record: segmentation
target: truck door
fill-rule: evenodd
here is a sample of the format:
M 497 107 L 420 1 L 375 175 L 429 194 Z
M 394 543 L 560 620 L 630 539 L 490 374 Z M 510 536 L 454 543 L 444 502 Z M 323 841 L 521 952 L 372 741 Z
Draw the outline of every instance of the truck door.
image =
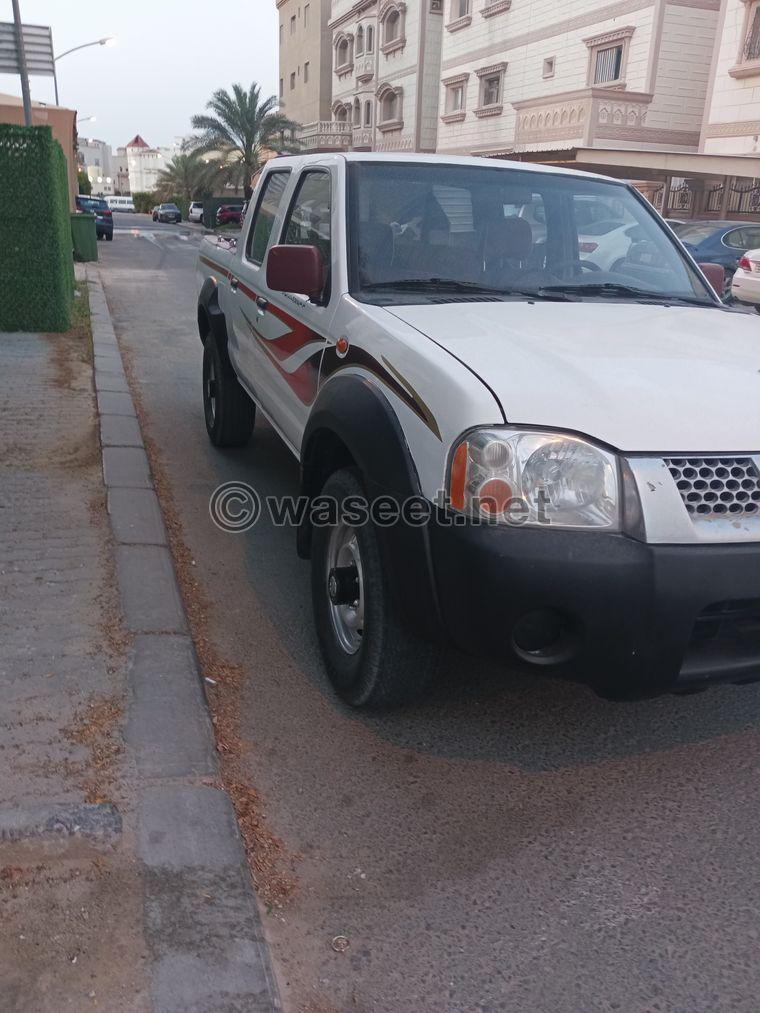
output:
M 258 279 L 258 290 L 263 297 L 257 304 L 258 314 L 253 322 L 257 335 L 256 349 L 259 358 L 261 398 L 265 411 L 292 447 L 298 452 L 311 407 L 317 395 L 322 355 L 327 342 L 338 299 L 332 292 L 333 256 L 332 231 L 335 180 L 329 168 L 306 167 L 295 182 L 281 229 L 270 245 L 312 245 L 318 248 L 325 264 L 326 283 L 322 298 L 316 304 L 300 293 L 272 292 L 266 286 L 265 271 Z

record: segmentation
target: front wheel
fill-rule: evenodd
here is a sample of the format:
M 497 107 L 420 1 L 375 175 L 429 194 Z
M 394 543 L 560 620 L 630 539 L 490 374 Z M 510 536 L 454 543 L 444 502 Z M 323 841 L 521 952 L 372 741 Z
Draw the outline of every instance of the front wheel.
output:
M 203 365 L 203 400 L 205 423 L 210 440 L 216 447 L 243 447 L 249 442 L 255 419 L 255 406 L 239 382 L 226 355 L 222 353 L 213 334 L 209 334 L 204 344 Z
M 312 540 L 311 571 L 312 602 L 317 634 L 330 681 L 341 698 L 352 706 L 379 709 L 402 705 L 420 696 L 435 676 L 439 651 L 437 646 L 417 637 L 402 624 L 395 608 L 381 556 L 376 529 L 371 522 L 355 527 L 341 519 L 343 505 L 348 497 L 364 497 L 364 491 L 356 470 L 344 469 L 331 474 L 320 495 L 338 504 L 338 519 L 335 525 L 315 527 Z

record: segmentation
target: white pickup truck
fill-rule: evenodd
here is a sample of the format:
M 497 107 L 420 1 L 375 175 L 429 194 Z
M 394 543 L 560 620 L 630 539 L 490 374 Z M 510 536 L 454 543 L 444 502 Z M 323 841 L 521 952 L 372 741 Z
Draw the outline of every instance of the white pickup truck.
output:
M 215 446 L 240 446 L 249 441 L 258 407 L 300 462 L 305 511 L 297 531 L 297 549 L 311 563 L 314 616 L 327 670 L 336 691 L 353 706 L 386 706 L 408 700 L 428 685 L 444 643 L 540 672 L 586 681 L 602 694 L 619 698 L 760 679 L 760 331 L 756 317 L 729 311 L 669 229 L 632 187 L 593 175 L 494 160 L 356 153 L 282 158 L 267 163 L 237 245 L 209 237 L 200 247 L 198 325 L 203 346 L 203 399 L 208 434 Z M 603 237 L 616 234 L 614 259 Z

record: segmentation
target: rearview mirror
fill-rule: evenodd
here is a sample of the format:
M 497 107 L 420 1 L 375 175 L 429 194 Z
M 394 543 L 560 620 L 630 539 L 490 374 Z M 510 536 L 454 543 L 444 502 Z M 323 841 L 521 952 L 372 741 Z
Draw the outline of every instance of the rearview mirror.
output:
M 722 298 L 725 285 L 725 271 L 723 267 L 717 264 L 701 263 L 698 266 L 718 297 Z
M 277 245 L 270 250 L 267 261 L 267 284 L 270 290 L 305 294 L 313 301 L 318 301 L 324 289 L 324 267 L 321 254 L 318 248 L 312 245 Z

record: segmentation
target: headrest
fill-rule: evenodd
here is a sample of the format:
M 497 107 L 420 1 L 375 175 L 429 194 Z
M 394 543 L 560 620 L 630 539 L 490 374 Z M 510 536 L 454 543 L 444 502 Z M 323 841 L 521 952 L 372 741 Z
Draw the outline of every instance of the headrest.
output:
M 533 236 L 531 226 L 524 218 L 519 217 L 497 218 L 488 225 L 485 246 L 485 256 L 487 260 L 492 257 L 522 260 L 530 256 L 533 246 Z

